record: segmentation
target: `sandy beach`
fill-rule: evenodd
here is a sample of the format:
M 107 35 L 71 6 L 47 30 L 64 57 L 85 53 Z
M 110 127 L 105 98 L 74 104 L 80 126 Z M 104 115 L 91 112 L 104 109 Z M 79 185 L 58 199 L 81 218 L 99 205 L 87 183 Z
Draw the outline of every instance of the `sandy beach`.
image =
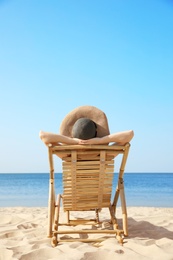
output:
M 47 222 L 47 208 L 13 207 L 15 208 L 0 208 L 0 260 L 14 260 L 18 259 L 23 260 L 46 260 L 50 259 L 69 260 L 98 260 L 121 259 L 141 259 L 173 260 L 173 208 L 135 207 L 128 207 L 129 237 L 125 239 L 125 243 L 122 247 L 115 238 L 111 237 L 100 243 L 93 243 L 69 242 L 59 244 L 56 248 L 52 248 L 50 241 L 46 234 Z M 106 210 L 102 210 L 100 217 L 108 221 L 109 215 Z M 121 213 L 120 208 L 117 209 L 117 218 L 120 219 Z M 64 212 L 61 217 L 65 217 Z

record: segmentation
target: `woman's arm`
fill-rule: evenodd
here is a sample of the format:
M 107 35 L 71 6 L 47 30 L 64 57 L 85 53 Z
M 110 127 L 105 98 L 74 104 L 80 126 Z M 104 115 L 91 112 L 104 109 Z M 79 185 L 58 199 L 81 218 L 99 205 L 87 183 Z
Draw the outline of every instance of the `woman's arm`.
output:
M 134 134 L 133 130 L 129 130 L 127 131 L 119 132 L 102 137 L 97 137 L 90 139 L 86 140 L 82 140 L 77 138 L 73 138 L 58 134 L 51 133 L 42 131 L 40 131 L 39 135 L 41 139 L 46 145 L 50 144 L 54 144 L 54 145 L 62 143 L 69 144 L 107 144 L 111 142 L 114 142 L 118 144 L 119 145 L 123 145 L 128 142 L 130 142 L 134 135 Z
M 50 144 L 54 144 L 54 145 L 62 143 L 69 144 L 79 144 L 80 140 L 81 141 L 80 139 L 68 137 L 63 135 L 57 134 L 41 131 L 40 130 L 39 136 L 42 141 L 47 145 Z
M 86 140 L 79 140 L 79 144 L 107 144 L 111 142 L 114 142 L 118 144 L 119 145 L 123 145 L 128 142 L 130 142 L 134 135 L 134 134 L 133 130 L 129 130 L 127 131 L 119 132 L 102 137 L 98 137 Z

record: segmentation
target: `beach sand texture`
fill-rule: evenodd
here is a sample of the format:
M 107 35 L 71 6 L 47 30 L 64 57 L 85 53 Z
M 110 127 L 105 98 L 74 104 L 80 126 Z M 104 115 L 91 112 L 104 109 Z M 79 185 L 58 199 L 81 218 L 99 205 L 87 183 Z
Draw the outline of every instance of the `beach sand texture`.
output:
M 122 247 L 115 238 L 111 237 L 100 243 L 67 242 L 59 244 L 56 248 L 52 248 L 50 241 L 46 234 L 47 222 L 47 208 L 13 207 L 15 208 L 0 208 L 0 260 L 46 260 L 50 259 L 67 260 L 91 260 L 132 259 L 134 260 L 141 259 L 173 260 L 173 208 L 135 207 L 128 207 L 129 237 L 125 239 L 125 243 Z M 100 215 L 101 219 L 108 221 L 109 217 L 108 211 L 103 209 Z M 121 213 L 121 209 L 117 208 L 117 218 L 120 219 Z M 62 219 L 66 216 L 62 211 Z M 72 214 L 75 218 L 75 213 Z

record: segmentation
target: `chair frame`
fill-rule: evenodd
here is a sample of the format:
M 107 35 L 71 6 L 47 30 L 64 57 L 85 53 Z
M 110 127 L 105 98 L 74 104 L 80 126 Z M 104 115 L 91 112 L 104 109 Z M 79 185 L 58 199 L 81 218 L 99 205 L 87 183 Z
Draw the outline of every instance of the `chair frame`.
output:
M 77 240 L 83 242 L 99 242 L 105 240 L 105 239 L 94 238 L 94 239 L 71 238 L 66 240 L 59 238 L 61 234 L 90 234 L 94 233 L 113 234 L 115 235 L 120 244 L 123 244 L 124 237 L 128 236 L 127 210 L 126 205 L 124 186 L 124 182 L 123 178 L 126 164 L 130 147 L 129 142 L 124 145 L 118 145 L 114 144 L 110 145 L 60 145 L 56 146 L 48 145 L 48 151 L 50 172 L 49 185 L 48 213 L 48 227 L 47 236 L 52 238 L 52 246 L 55 247 L 60 242 L 69 242 Z M 77 155 L 75 154 L 83 153 L 85 157 L 85 153 L 99 153 L 100 163 L 100 170 L 99 174 L 104 173 L 106 168 L 105 163 L 105 159 L 100 157 L 106 154 L 111 154 L 114 163 L 114 159 L 117 155 L 122 154 L 122 158 L 120 163 L 117 186 L 115 190 L 114 198 L 111 204 L 111 200 L 108 205 L 107 201 L 105 206 L 102 202 L 94 204 L 91 200 L 91 206 L 85 207 L 80 207 L 77 202 L 74 201 L 73 195 L 71 201 L 73 202 L 69 209 L 68 207 L 64 210 L 67 212 L 67 222 L 61 224 L 59 220 L 61 202 L 63 202 L 63 208 L 64 206 L 64 195 L 58 194 L 56 201 L 55 196 L 55 189 L 54 166 L 54 155 L 56 155 L 64 160 L 66 166 L 66 161 L 71 164 L 70 168 L 71 180 L 72 183 L 74 178 L 75 179 L 76 165 L 78 162 Z M 59 227 L 64 225 L 71 226 L 82 224 L 95 223 L 100 224 L 99 216 L 99 212 L 104 207 L 109 208 L 111 224 L 112 224 L 112 230 L 108 229 L 96 230 L 80 230 L 59 230 Z M 83 211 L 94 210 L 96 214 L 96 218 L 93 220 L 80 220 L 82 219 L 72 220 L 70 218 L 70 211 Z M 121 202 L 122 216 L 122 229 L 119 229 L 116 217 L 116 209 L 119 198 Z M 110 167 L 113 174 L 114 174 L 114 168 Z M 99 177 L 101 182 L 103 177 Z M 76 185 L 74 182 L 72 185 Z

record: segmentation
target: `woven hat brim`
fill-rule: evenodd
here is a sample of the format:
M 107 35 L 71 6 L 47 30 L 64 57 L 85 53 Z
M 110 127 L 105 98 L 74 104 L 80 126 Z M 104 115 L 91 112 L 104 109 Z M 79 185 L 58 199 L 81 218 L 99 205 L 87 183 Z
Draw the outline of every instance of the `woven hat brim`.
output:
M 106 116 L 104 112 L 97 108 L 93 106 L 80 106 L 69 112 L 63 120 L 60 126 L 60 134 L 67 136 L 72 137 L 72 129 L 75 122 L 80 118 L 88 118 L 92 120 L 96 123 L 97 127 L 97 137 L 102 137 L 110 134 L 109 130 L 108 121 Z

